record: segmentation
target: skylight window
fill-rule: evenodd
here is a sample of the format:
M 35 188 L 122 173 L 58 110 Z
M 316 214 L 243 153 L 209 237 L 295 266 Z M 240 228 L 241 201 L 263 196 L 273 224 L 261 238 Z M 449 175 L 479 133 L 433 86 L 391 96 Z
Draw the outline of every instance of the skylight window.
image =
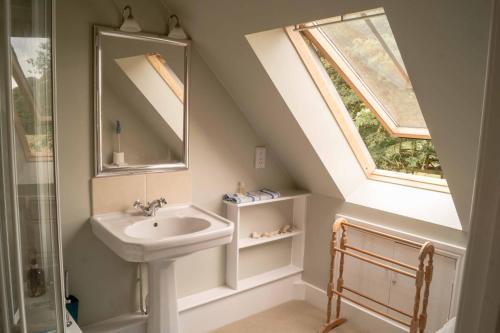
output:
M 318 21 L 286 29 L 290 38 L 346 137 L 366 174 L 369 178 L 442 191 L 448 191 L 443 172 L 409 77 L 387 18 L 382 8 Z

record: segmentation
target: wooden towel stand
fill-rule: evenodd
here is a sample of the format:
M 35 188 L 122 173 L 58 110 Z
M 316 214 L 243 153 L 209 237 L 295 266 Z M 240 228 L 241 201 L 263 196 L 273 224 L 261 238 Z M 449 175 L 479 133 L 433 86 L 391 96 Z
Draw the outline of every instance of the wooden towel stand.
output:
M 346 219 L 340 218 L 333 223 L 331 245 L 331 258 L 327 293 L 328 299 L 326 323 L 320 328 L 319 333 L 326 333 L 346 322 L 345 318 L 340 317 L 341 305 L 341 299 L 343 298 L 370 311 L 408 327 L 411 333 L 424 333 L 426 326 L 428 301 L 430 284 L 432 279 L 434 247 L 430 241 L 422 244 L 349 223 Z M 343 275 L 344 269 L 344 260 L 345 254 L 373 265 L 387 269 L 411 278 L 415 279 L 415 293 L 413 313 L 408 313 L 372 298 L 344 285 Z M 420 248 L 418 259 L 419 263 L 418 267 L 413 266 L 349 245 L 347 234 L 348 227 L 360 230 L 360 231 L 397 241 L 405 245 Z M 345 295 L 343 291 L 347 291 L 405 316 L 412 320 L 409 323 L 383 312 L 377 310 Z M 335 288 L 334 281 L 335 262 L 337 253 L 340 253 L 339 272 Z M 412 273 L 360 255 L 362 254 L 387 262 L 414 272 Z M 331 321 L 332 311 L 332 301 L 334 294 L 336 298 L 336 312 L 335 319 Z M 339 247 L 337 245 L 337 234 L 341 228 L 342 232 Z M 424 287 L 423 299 L 421 303 L 421 294 L 422 286 Z M 425 266 L 425 258 L 428 257 L 427 263 Z M 422 307 L 420 312 L 420 302 Z

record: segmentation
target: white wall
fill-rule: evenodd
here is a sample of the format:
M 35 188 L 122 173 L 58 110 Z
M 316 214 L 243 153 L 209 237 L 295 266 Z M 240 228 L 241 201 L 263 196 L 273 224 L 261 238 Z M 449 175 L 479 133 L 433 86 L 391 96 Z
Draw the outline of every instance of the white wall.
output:
M 490 47 L 488 75 L 488 81 L 485 93 L 485 105 L 483 119 L 483 128 L 481 144 L 481 157 L 478 171 L 477 186 L 473 210 L 472 223 L 466 260 L 460 308 L 457 319 L 456 333 L 482 332 L 487 333 L 500 331 L 500 290 L 499 286 L 500 274 L 500 180 L 499 172 L 500 168 L 500 111 L 500 90 L 500 1 L 494 0 L 495 8 L 492 12 L 493 21 L 490 39 Z
M 93 175 L 93 121 L 92 24 L 118 26 L 120 21 L 119 11 L 125 1 L 97 0 L 65 0 L 56 2 L 57 46 L 56 58 L 58 98 L 57 102 L 58 114 L 61 205 L 65 268 L 70 270 L 70 289 L 80 300 L 80 324 L 86 324 L 135 310 L 134 278 L 135 266 L 125 262 L 113 253 L 92 234 L 88 220 L 90 216 L 90 180 Z M 253 169 L 254 147 L 265 143 L 256 135 L 236 105 L 195 50 L 192 57 L 190 152 L 193 187 L 193 201 L 201 206 L 222 215 L 221 195 L 225 192 L 235 190 L 238 181 L 244 181 L 249 189 L 264 185 L 274 188 L 292 187 L 292 181 L 269 149 L 266 169 Z M 224 252 L 222 248 L 216 248 L 180 260 L 177 265 L 180 296 L 216 286 L 224 282 Z M 145 31 L 160 33 L 164 32 L 167 13 L 158 1 L 143 2 L 136 0 L 127 2 Z

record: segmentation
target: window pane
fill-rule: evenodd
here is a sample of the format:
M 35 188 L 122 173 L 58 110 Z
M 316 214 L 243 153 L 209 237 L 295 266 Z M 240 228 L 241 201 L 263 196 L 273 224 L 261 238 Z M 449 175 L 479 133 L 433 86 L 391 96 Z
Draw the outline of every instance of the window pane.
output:
M 384 110 L 392 119 L 398 127 L 421 128 L 426 128 L 426 124 L 407 73 L 400 53 L 388 22 L 386 15 L 379 15 L 322 26 L 320 29 L 345 58 L 352 68 L 382 106 Z
M 361 137 L 378 169 L 416 175 L 425 176 L 436 178 L 444 178 L 443 172 L 437 155 L 431 140 L 404 138 L 392 137 L 354 91 L 343 78 L 325 58 L 318 49 L 314 48 L 314 50 L 320 59 L 322 64 L 340 96 Z

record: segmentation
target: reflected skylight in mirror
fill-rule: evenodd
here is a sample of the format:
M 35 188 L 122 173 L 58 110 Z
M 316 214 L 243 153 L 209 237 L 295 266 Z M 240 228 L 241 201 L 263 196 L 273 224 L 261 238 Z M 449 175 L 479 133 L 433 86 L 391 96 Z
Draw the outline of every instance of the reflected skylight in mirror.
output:
M 37 37 L 11 37 L 10 41 L 12 74 L 11 80 L 14 111 L 17 135 L 16 137 L 23 149 L 27 160 L 32 161 L 53 159 L 52 110 L 51 63 L 51 46 L 49 38 Z

